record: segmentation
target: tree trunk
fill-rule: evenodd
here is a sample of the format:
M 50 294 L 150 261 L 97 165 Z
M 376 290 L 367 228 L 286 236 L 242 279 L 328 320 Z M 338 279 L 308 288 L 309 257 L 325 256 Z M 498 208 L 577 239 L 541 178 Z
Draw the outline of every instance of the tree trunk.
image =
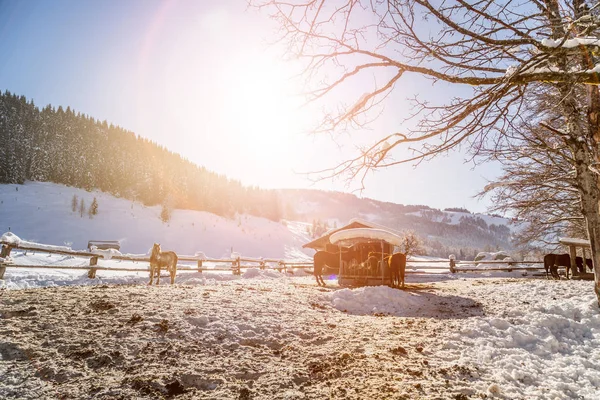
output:
M 573 148 L 576 162 L 575 164 L 577 175 L 577 179 L 581 198 L 582 212 L 586 219 L 588 234 L 591 246 L 591 255 L 593 262 L 595 286 L 595 293 L 600 307 L 600 209 L 599 205 L 600 193 L 600 187 L 598 186 L 600 182 L 600 177 L 589 169 L 590 158 L 586 151 L 585 144 L 576 140 L 571 143 L 570 144 L 578 149 Z
M 598 303 L 600 307 L 600 186 L 600 176 L 590 169 L 591 164 L 600 160 L 600 151 L 598 139 L 600 138 L 600 94 L 597 87 L 587 90 L 587 115 L 582 119 L 580 109 L 571 85 L 567 84 L 561 84 L 557 86 L 563 98 L 560 105 L 566 120 L 566 127 L 567 137 L 564 138 L 573 153 L 577 187 L 581 197 L 581 204 L 582 212 L 586 220 L 588 235 L 590 241 L 595 280 L 594 287 Z M 567 64 L 564 58 L 563 63 L 563 68 Z
M 590 215 L 587 219 L 588 235 L 590 239 L 594 273 L 594 287 L 599 306 L 600 306 L 600 206 L 599 202 L 600 198 L 598 194 L 600 190 L 599 186 L 600 182 L 600 178 L 596 173 L 592 172 L 596 180 L 595 185 L 596 191 L 595 196 L 590 196 L 588 205 L 582 200 L 582 206 L 584 209 L 584 215 Z M 600 92 L 597 86 L 590 85 L 588 89 L 588 123 L 594 145 L 592 151 L 595 153 L 593 158 L 596 162 L 600 162 L 600 150 L 598 146 L 600 142 Z
M 591 254 L 593 262 L 594 274 L 594 280 L 595 282 L 594 287 L 599 306 L 600 306 L 600 217 L 597 198 L 595 201 L 590 197 L 588 201 L 584 200 L 582 201 L 585 212 L 589 238 L 590 238 L 591 248 Z

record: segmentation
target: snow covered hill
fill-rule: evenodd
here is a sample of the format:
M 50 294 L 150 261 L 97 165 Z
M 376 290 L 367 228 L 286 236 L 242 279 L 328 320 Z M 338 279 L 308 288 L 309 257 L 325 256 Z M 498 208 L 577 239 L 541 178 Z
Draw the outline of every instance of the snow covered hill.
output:
M 511 236 L 521 228 L 520 224 L 506 218 L 470 212 L 461 208 L 454 208 L 443 210 L 435 209 L 425 205 L 405 205 L 378 201 L 366 198 L 359 198 L 354 195 L 345 193 L 294 189 L 296 190 L 279 190 L 284 204 L 284 216 L 289 219 L 311 222 L 315 220 L 325 221 L 331 226 L 343 224 L 356 217 L 401 231 L 406 230 L 413 230 L 425 240 L 425 246 L 430 255 L 445 257 L 452 253 L 468 254 L 470 260 L 481 250 L 487 248 L 509 250 L 513 248 Z
M 88 192 L 77 188 L 45 182 L 28 182 L 23 185 L 5 184 L 0 186 L 0 233 L 11 231 L 26 240 L 56 245 L 68 245 L 75 249 L 86 249 L 88 240 L 120 240 L 123 253 L 146 253 L 154 242 L 160 242 L 163 248 L 190 255 L 202 250 L 209 257 L 229 256 L 232 250 L 244 256 L 295 259 L 310 259 L 313 253 L 311 249 L 302 249 L 302 245 L 312 239 L 306 232 L 316 218 L 328 222 L 330 227 L 340 226 L 357 217 L 401 231 L 407 229 L 415 230 L 424 240 L 429 255 L 441 257 L 460 253 L 471 259 L 488 245 L 494 249 L 511 250 L 510 236 L 516 228 L 508 219 L 457 211 L 443 211 L 424 206 L 409 206 L 359 198 L 350 194 L 309 190 L 283 190 L 279 191 L 286 220 L 278 223 L 267 219 L 248 215 L 238 215 L 233 218 L 224 218 L 208 212 L 175 209 L 168 224 L 160 220 L 161 207 L 147 207 L 140 203 L 97 191 Z M 98 215 L 90 219 L 86 211 L 82 217 L 77 208 L 72 212 L 72 201 L 75 195 L 79 203 L 83 199 L 87 211 L 95 196 L 98 202 Z
M 121 240 L 121 251 L 128 253 L 146 253 L 154 242 L 160 242 L 163 248 L 185 254 L 192 254 L 201 251 L 210 257 L 229 256 L 232 250 L 244 256 L 295 259 L 306 259 L 312 256 L 312 250 L 301 249 L 302 245 L 310 240 L 305 232 L 308 224 L 301 222 L 275 222 L 262 218 L 241 214 L 230 220 L 207 212 L 174 209 L 170 223 L 163 223 L 159 218 L 161 210 L 159 206 L 147 207 L 142 204 L 96 191 L 88 192 L 84 190 L 46 182 L 27 182 L 23 185 L 6 184 L 0 186 L 0 232 L 10 231 L 27 240 L 56 245 L 67 245 L 75 249 L 86 249 L 88 240 Z M 87 213 L 81 216 L 78 210 L 73 213 L 71 205 L 74 194 L 79 201 L 83 199 L 87 209 L 95 197 L 98 203 L 98 215 L 90 219 Z

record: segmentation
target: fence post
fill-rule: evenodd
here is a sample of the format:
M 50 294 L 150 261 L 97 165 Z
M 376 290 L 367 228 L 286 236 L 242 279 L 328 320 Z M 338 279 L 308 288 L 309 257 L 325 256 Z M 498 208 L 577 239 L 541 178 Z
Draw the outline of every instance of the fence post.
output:
M 241 264 L 240 257 L 236 257 L 238 258 L 233 261 L 233 271 L 232 271 L 234 275 L 241 275 Z
M 96 278 L 96 273 L 97 269 L 95 268 L 90 268 L 88 272 L 88 278 L 92 279 Z M 98 258 L 98 256 L 94 256 L 90 258 L 90 267 L 97 266 Z
M 282 271 L 287 274 L 288 270 L 287 272 L 287 266 L 281 259 L 279 262 L 278 260 L 278 264 L 281 268 L 282 266 Z M 293 269 L 291 270 L 292 272 L 293 274 Z
M 198 272 L 201 273 L 202 273 L 203 261 L 204 260 L 198 260 L 197 263 Z
M 449 258 L 449 268 L 451 273 L 456 273 L 456 269 L 455 268 L 456 266 L 455 257 L 454 255 L 450 255 Z
M 2 249 L 0 253 L 0 258 L 6 258 L 10 256 L 10 253 L 12 249 L 12 246 L 8 245 L 2 245 Z
M 4 279 L 4 275 L 6 270 L 6 267 L 4 263 L 0 263 L 0 279 Z
M 262 270 L 264 270 L 266 266 L 265 263 L 265 262 L 263 259 L 261 262 L 260 260 L 259 268 Z
M 569 267 L 571 270 L 571 275 L 576 277 L 579 273 L 577 269 L 576 260 L 576 246 L 572 245 L 569 245 L 570 259 L 570 265 L 566 270 L 565 275 L 566 273 L 566 279 L 569 279 L 568 272 Z M 585 264 L 585 259 L 584 262 Z

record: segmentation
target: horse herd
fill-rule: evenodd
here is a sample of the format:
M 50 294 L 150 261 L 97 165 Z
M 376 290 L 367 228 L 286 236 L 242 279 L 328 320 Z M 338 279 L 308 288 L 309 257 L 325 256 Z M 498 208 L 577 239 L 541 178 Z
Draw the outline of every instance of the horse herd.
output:
M 359 262 L 358 266 L 362 271 L 371 273 L 372 276 L 379 268 L 379 261 L 383 259 L 385 265 L 381 265 L 385 272 L 386 266 L 389 271 L 392 287 L 399 287 L 404 288 L 405 282 L 406 254 L 398 252 L 391 254 L 369 252 L 367 258 L 363 262 Z M 360 260 L 355 251 L 347 250 L 336 253 L 325 251 L 317 251 L 314 256 L 314 275 L 318 285 L 326 286 L 322 276 L 325 269 L 329 268 L 335 271 L 335 273 L 339 273 L 341 267 L 340 263 L 355 263 Z
M 555 279 L 559 279 L 558 271 L 558 267 L 561 266 L 565 267 L 566 271 L 566 276 L 568 280 L 569 276 L 569 272 L 571 268 L 571 258 L 569 254 L 548 254 L 544 256 L 544 268 L 546 273 L 546 277 L 549 279 L 550 275 Z M 584 273 L 586 271 L 582 257 L 577 256 L 575 260 L 576 267 L 580 273 Z M 585 265 L 591 270 L 593 270 L 593 265 L 591 259 L 586 258 Z
M 368 257 L 362 262 L 357 263 L 360 257 L 356 251 L 347 250 L 339 252 L 317 251 L 314 256 L 314 275 L 319 286 L 326 286 L 322 276 L 325 269 L 329 268 L 339 273 L 341 267 L 340 263 L 357 264 L 359 268 L 365 275 L 369 274 L 375 276 L 380 266 L 386 272 L 386 266 L 389 273 L 392 287 L 399 287 L 404 288 L 405 284 L 406 254 L 398 252 L 391 254 L 372 252 L 368 253 Z M 178 257 L 173 251 L 162 252 L 160 244 L 154 243 L 151 253 L 150 262 L 150 286 L 153 282 L 155 276 L 158 285 L 160 280 L 160 269 L 165 268 L 169 273 L 173 285 L 176 277 Z M 546 254 L 544 258 L 544 267 L 547 278 L 551 276 L 559 280 L 558 269 L 559 265 L 565 267 L 567 280 L 571 266 L 571 258 L 569 254 Z M 580 273 L 585 272 L 585 267 L 593 270 L 592 260 L 585 258 L 585 265 L 582 257 L 576 257 L 575 262 L 577 268 Z M 380 265 L 380 260 L 384 261 L 384 265 Z
M 383 259 L 385 263 L 389 268 L 392 286 L 404 288 L 406 261 L 406 255 L 403 253 L 385 254 L 370 252 L 368 258 L 361 265 L 361 267 L 366 267 L 373 271 L 379 267 L 379 260 Z M 160 282 L 160 271 L 164 268 L 169 272 L 171 280 L 171 284 L 175 284 L 178 258 L 175 252 L 169 251 L 165 252 L 161 251 L 160 244 L 154 243 L 151 253 L 150 260 L 150 280 L 148 284 L 152 286 L 155 276 L 157 286 Z M 346 251 L 339 253 L 335 253 L 324 251 L 318 251 L 314 256 L 314 274 L 319 286 L 326 286 L 322 276 L 324 268 L 328 267 L 338 271 L 340 267 L 340 260 L 349 263 L 356 259 L 358 253 L 351 251 Z
M 389 268 L 392 287 L 404 287 L 405 282 L 406 254 L 402 253 L 385 254 L 370 252 L 366 260 L 358 264 L 360 268 L 370 271 L 372 275 L 379 265 L 379 260 L 383 259 Z M 328 267 L 338 273 L 341 267 L 340 262 L 351 263 L 357 259 L 356 252 L 350 251 L 344 251 L 337 253 L 322 251 L 318 251 L 314 256 L 314 275 L 319 286 L 325 286 L 322 276 L 324 269 Z M 551 276 L 559 280 L 558 267 L 562 266 L 566 268 L 566 277 L 569 278 L 569 272 L 571 268 L 571 258 L 569 254 L 548 254 L 544 256 L 544 266 L 547 278 Z M 585 266 L 583 257 L 576 256 L 575 260 L 575 264 L 580 274 L 586 272 L 586 267 L 593 271 L 592 259 L 585 258 Z

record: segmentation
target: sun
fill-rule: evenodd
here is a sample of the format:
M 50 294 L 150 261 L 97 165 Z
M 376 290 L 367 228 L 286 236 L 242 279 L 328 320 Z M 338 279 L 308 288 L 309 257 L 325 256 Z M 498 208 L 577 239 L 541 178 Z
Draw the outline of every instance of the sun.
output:
M 307 169 L 295 165 L 303 163 L 306 158 L 306 132 L 314 119 L 313 111 L 303 106 L 302 87 L 297 78 L 299 66 L 281 59 L 282 50 L 260 43 L 258 38 L 242 37 L 230 32 L 226 14 L 210 19 L 211 24 L 196 24 L 179 27 L 168 35 L 157 35 L 144 58 L 137 82 L 137 119 L 140 132 L 157 132 L 156 139 L 159 143 L 181 154 L 191 161 L 248 184 L 268 187 L 285 186 L 289 180 L 296 179 L 295 171 Z
M 256 58 L 246 63 L 234 73 L 226 90 L 228 94 L 227 101 L 227 107 L 234 122 L 232 128 L 246 149 L 261 155 L 272 155 L 277 152 L 286 150 L 292 135 L 296 132 L 301 125 L 301 117 L 299 111 L 299 99 L 295 95 L 293 86 L 284 67 L 265 58 Z

